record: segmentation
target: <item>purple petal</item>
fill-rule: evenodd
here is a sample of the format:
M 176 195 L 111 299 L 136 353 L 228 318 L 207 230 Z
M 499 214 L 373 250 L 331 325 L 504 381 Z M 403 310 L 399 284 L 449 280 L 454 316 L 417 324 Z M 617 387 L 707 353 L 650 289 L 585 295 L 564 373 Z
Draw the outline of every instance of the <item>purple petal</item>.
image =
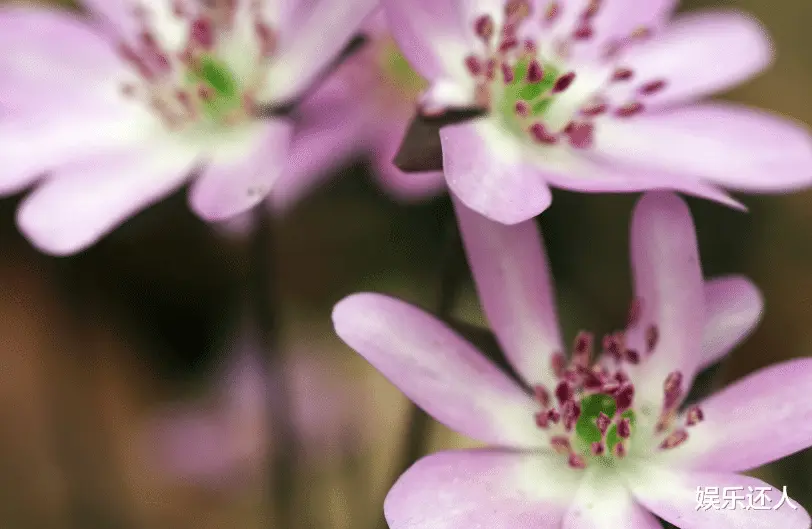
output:
M 551 192 L 539 172 L 525 163 L 521 144 L 487 118 L 467 123 L 443 127 L 440 132 L 443 151 L 443 165 L 450 190 L 469 208 L 491 219 L 504 224 L 516 224 L 534 217 L 546 209 L 552 201 Z
M 237 215 L 251 208 L 263 200 L 270 191 L 271 187 L 285 168 L 293 129 L 293 125 L 286 120 L 277 119 L 265 122 L 250 132 L 251 138 L 234 138 L 234 145 L 224 146 L 214 153 L 214 157 L 203 170 L 191 189 L 189 197 L 191 207 L 198 215 L 207 220 L 224 220 Z
M 662 529 L 661 525 L 657 519 L 646 510 L 636 503 L 629 490 L 621 480 L 600 471 L 590 471 L 582 481 L 579 487 L 574 500 L 563 520 L 562 529 L 616 529 L 620 528 L 643 529 Z
M 43 252 L 58 255 L 66 255 L 80 251 L 91 245 L 133 214 L 172 192 L 185 182 L 195 160 L 195 152 L 143 148 L 116 155 L 107 154 L 62 168 L 58 175 L 47 180 L 26 199 L 18 211 L 17 222 L 21 231 Z
M 796 359 L 762 369 L 718 392 L 699 404 L 704 414 L 704 421 L 691 428 L 689 441 L 664 455 L 696 468 L 724 471 L 742 471 L 758 467 L 789 455 L 812 445 L 812 403 L 807 397 L 808 389 L 812 383 L 812 359 Z
M 383 0 L 382 2 L 392 34 L 403 53 L 416 71 L 431 82 L 443 80 L 468 88 L 469 97 L 473 98 L 474 83 L 465 67 L 465 57 L 475 49 L 473 25 L 475 18 L 469 11 L 466 3 L 453 0 L 416 0 L 409 2 L 398 0 Z
M 266 85 L 270 87 L 268 93 L 260 96 L 261 100 L 282 103 L 293 99 L 309 86 L 325 68 L 336 59 L 367 17 L 377 5 L 376 0 L 323 0 L 314 6 L 293 31 L 289 31 L 288 38 L 282 41 L 268 72 Z
M 735 86 L 765 69 L 773 58 L 773 47 L 766 32 L 757 20 L 748 15 L 733 11 L 710 11 L 681 16 L 650 41 L 633 49 L 621 59 L 620 66 L 627 67 L 635 72 L 635 79 L 644 82 L 663 80 L 667 83 L 665 89 L 644 99 L 645 107 L 660 106 L 689 99 L 696 99 Z M 639 83 L 631 83 L 627 89 L 637 90 Z M 617 90 L 627 90 L 619 84 Z
M 544 384 L 552 388 L 551 359 L 553 353 L 563 351 L 555 301 L 555 293 L 541 236 L 534 221 L 508 226 L 487 219 L 455 200 L 455 206 L 461 234 L 484 312 L 506 355 L 515 369 L 529 385 Z
M 631 259 L 636 297 L 642 300 L 642 310 L 639 324 L 628 333 L 639 338 L 650 325 L 656 325 L 660 333 L 656 348 L 640 367 L 641 372 L 639 393 L 658 403 L 663 396 L 662 383 L 671 371 L 680 371 L 688 388 L 700 362 L 700 339 L 704 317 L 704 285 L 699 259 L 694 224 L 687 206 L 677 195 L 660 192 L 651 192 L 644 195 L 634 210 L 631 229 Z M 637 349 L 642 351 L 644 347 L 637 345 Z
M 729 188 L 764 192 L 792 190 L 812 184 L 812 137 L 804 125 L 769 113 L 730 104 L 703 104 L 659 113 L 642 115 L 638 118 L 606 122 L 599 127 L 597 140 L 600 150 L 612 159 L 628 163 L 657 172 L 675 172 L 697 179 L 701 178 Z
M 421 310 L 398 300 L 381 295 L 365 293 L 352 295 L 338 303 L 333 312 L 333 321 L 338 335 L 351 347 L 357 351 L 412 400 L 439 421 L 460 433 L 490 444 L 525 447 L 542 446 L 546 437 L 536 426 L 533 418 L 538 406 L 529 395 L 484 357 L 481 353 L 442 323 Z
M 630 484 L 637 500 L 661 518 L 682 528 L 701 529 L 809 529 L 810 519 L 805 510 L 792 500 L 797 510 L 792 509 L 788 503 L 784 503 L 778 510 L 772 510 L 780 501 L 782 492 L 755 478 L 726 473 L 694 472 L 650 466 L 630 476 Z M 715 496 L 707 494 L 708 487 L 718 487 L 716 497 L 720 501 L 727 487 L 728 497 L 746 498 L 747 493 L 755 496 L 757 488 L 771 488 L 764 492 L 770 501 L 765 500 L 766 510 L 756 509 L 746 509 L 747 500 L 735 500 L 736 508 L 730 508 L 731 502 L 726 500 L 724 509 L 717 503 L 715 507 L 705 509 L 703 505 Z M 700 499 L 698 490 L 703 492 Z M 760 506 L 755 500 L 753 505 Z
M 566 510 L 575 493 L 581 474 L 566 467 L 566 458 L 545 452 L 515 452 L 503 450 L 461 450 L 438 453 L 421 459 L 399 478 L 390 491 L 384 503 L 384 513 L 391 529 L 470 529 L 476 527 L 486 527 L 490 529 L 531 529 L 559 527 Z
M 746 337 L 755 328 L 762 316 L 764 301 L 758 289 L 751 281 L 744 277 L 732 276 L 705 281 L 705 309 L 706 317 L 703 335 L 701 369 L 717 362 Z

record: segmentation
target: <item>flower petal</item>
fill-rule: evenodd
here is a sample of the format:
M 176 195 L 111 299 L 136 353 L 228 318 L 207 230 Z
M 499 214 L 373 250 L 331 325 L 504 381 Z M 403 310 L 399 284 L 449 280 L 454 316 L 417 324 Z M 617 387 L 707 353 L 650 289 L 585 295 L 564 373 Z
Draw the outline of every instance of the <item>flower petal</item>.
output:
M 565 511 L 574 494 L 581 475 L 566 467 L 566 458 L 544 452 L 521 453 L 504 450 L 461 450 L 438 453 L 421 459 L 402 475 L 389 492 L 384 504 L 385 515 L 391 529 L 469 529 L 475 527 L 486 527 L 490 529 L 537 529 L 543 527 L 559 527 Z
M 644 529 L 662 529 L 661 525 L 655 517 L 637 504 L 625 484 L 614 475 L 608 473 L 601 469 L 589 471 L 582 481 L 575 496 L 574 501 L 563 520 L 562 529 L 614 529 L 621 528 Z
M 652 114 L 646 114 L 634 119 L 608 121 L 597 128 L 599 150 L 612 159 L 655 171 L 666 171 L 684 174 L 695 179 L 701 178 L 729 188 L 763 192 L 791 190 L 812 185 L 812 137 L 805 125 L 765 112 L 729 104 L 703 104 Z
M 541 235 L 533 220 L 508 226 L 487 219 L 454 200 L 460 230 L 483 310 L 506 355 L 515 369 L 529 385 L 542 384 L 552 387 L 553 383 L 551 360 L 553 353 L 563 351 L 555 301 L 555 294 Z
M 771 62 L 773 55 L 773 47 L 766 32 L 759 22 L 751 16 L 733 11 L 706 11 L 680 16 L 661 33 L 645 44 L 635 47 L 622 57 L 620 65 L 635 71 L 635 82 L 615 84 L 618 93 L 612 97 L 634 96 L 641 83 L 663 79 L 667 83 L 664 89 L 652 95 L 644 96 L 643 102 L 646 107 L 661 106 L 690 99 L 697 99 L 739 84 L 765 69 Z
M 774 510 L 780 501 L 782 492 L 755 478 L 726 473 L 694 472 L 650 466 L 630 476 L 630 484 L 637 500 L 665 521 L 684 528 L 701 529 L 806 529 L 810 528 L 810 516 L 796 502 L 792 502 L 796 509 L 785 503 L 778 509 Z M 766 509 L 747 509 L 746 497 L 749 493 L 754 500 L 757 488 L 770 488 L 764 491 L 769 500 L 765 499 Z M 729 499 L 720 504 L 706 508 L 711 499 L 721 500 L 725 493 Z M 707 493 L 708 487 L 717 487 L 715 495 Z M 760 507 L 760 502 L 754 501 L 753 505 Z
M 337 333 L 345 342 L 362 355 L 412 400 L 439 421 L 459 432 L 486 443 L 525 447 L 542 446 L 546 437 L 535 425 L 534 414 L 539 410 L 531 397 L 472 346 L 438 320 L 417 308 L 398 300 L 377 294 L 364 293 L 350 296 L 337 304 L 333 312 L 333 320 Z
M 182 185 L 189 175 L 196 152 L 142 148 L 114 155 L 108 154 L 63 167 L 58 175 L 47 180 L 24 201 L 17 213 L 17 222 L 21 231 L 43 252 L 58 255 L 66 255 L 81 251 L 94 243 L 130 216 L 167 195 Z
M 525 164 L 522 146 L 490 120 L 486 118 L 462 124 L 445 126 L 440 131 L 443 154 L 443 165 L 450 190 L 468 207 L 489 218 L 504 224 L 516 224 L 534 217 L 546 209 L 553 199 L 550 190 L 537 170 Z
M 291 31 L 287 39 L 283 40 L 269 68 L 265 85 L 273 88 L 269 93 L 260 95 L 260 100 L 282 103 L 292 100 L 310 85 L 325 68 L 340 55 L 344 47 L 358 30 L 363 21 L 377 6 L 377 0 L 322 0 L 316 4 L 308 15 L 301 20 L 295 32 Z
M 445 80 L 467 86 L 472 95 L 474 83 L 465 67 L 465 57 L 474 50 L 473 25 L 474 18 L 469 15 L 465 2 L 450 0 L 416 0 L 408 3 L 400 0 L 382 0 L 389 27 L 402 52 L 416 71 L 431 82 Z
M 705 282 L 705 297 L 706 317 L 703 335 L 701 369 L 717 362 L 739 343 L 755 328 L 762 316 L 764 301 L 757 287 L 745 277 L 731 276 Z
M 724 471 L 743 471 L 752 469 L 812 446 L 812 402 L 805 397 L 812 382 L 812 359 L 796 359 L 762 369 L 720 391 L 699 404 L 704 414 L 704 421 L 691 428 L 689 441 L 663 455 L 666 459 L 678 461 L 696 468 Z
M 653 353 L 640 365 L 639 393 L 657 404 L 663 398 L 662 383 L 671 371 L 680 371 L 684 378 L 685 388 L 689 387 L 700 363 L 700 339 L 704 317 L 704 285 L 699 259 L 694 225 L 687 205 L 677 195 L 661 192 L 651 192 L 644 195 L 635 208 L 631 228 L 631 256 L 635 295 L 643 303 L 639 323 L 629 331 L 631 346 L 645 353 L 643 336 L 650 325 L 657 325 L 659 338 Z
M 235 134 L 228 145 L 219 147 L 192 187 L 189 197 L 191 208 L 202 218 L 215 221 L 228 219 L 253 207 L 266 197 L 275 181 L 285 169 L 293 129 L 293 125 L 287 120 L 277 119 L 264 122 L 243 134 Z

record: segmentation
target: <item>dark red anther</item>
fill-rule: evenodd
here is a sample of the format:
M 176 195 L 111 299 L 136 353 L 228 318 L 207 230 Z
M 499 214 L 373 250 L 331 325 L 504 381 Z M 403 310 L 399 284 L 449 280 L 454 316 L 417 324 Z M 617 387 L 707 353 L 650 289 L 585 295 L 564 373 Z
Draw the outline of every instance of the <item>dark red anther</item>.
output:
M 616 409 L 617 413 L 622 413 L 632 407 L 634 396 L 634 385 L 627 382 L 621 385 L 619 389 L 615 392 L 614 396 L 616 403 Z
M 580 470 L 586 468 L 586 461 L 584 457 L 578 454 L 574 453 L 570 453 L 568 461 L 568 464 L 571 468 Z
M 619 68 L 614 71 L 612 78 L 613 81 L 627 81 L 631 79 L 634 74 L 632 70 L 628 68 Z
M 573 33 L 573 38 L 576 40 L 587 40 L 591 38 L 594 34 L 594 30 L 592 26 L 588 20 L 582 20 L 575 29 Z
M 544 20 L 549 23 L 554 21 L 561 13 L 561 9 L 558 1 L 552 1 L 545 12 L 544 16 Z
M 653 352 L 659 340 L 659 328 L 655 325 L 650 325 L 646 330 L 645 337 L 646 345 L 648 353 Z
M 615 116 L 622 118 L 626 118 L 634 116 L 640 113 L 644 110 L 644 106 L 639 102 L 632 102 L 624 105 L 618 108 L 615 112 Z
M 487 44 L 493 35 L 494 31 L 494 21 L 490 15 L 482 15 L 475 20 L 474 27 L 476 35 L 482 39 Z
M 642 95 L 652 95 L 664 89 L 667 84 L 665 80 L 656 80 L 647 83 L 643 85 L 639 88 L 639 93 Z
M 207 50 L 213 48 L 215 39 L 213 24 L 207 17 L 199 17 L 191 23 L 190 30 L 190 39 L 196 44 L 202 48 Z
M 485 69 L 485 74 L 486 78 L 490 81 L 494 80 L 496 71 L 496 61 L 493 59 L 489 59 L 486 64 Z
M 571 431 L 573 429 L 579 418 L 581 413 L 581 409 L 580 405 L 571 400 L 563 404 L 562 413 L 562 422 L 567 432 Z
M 198 86 L 198 97 L 204 101 L 210 101 L 214 96 L 214 90 L 210 86 L 202 84 Z
M 592 147 L 594 142 L 594 125 L 590 123 L 577 123 L 569 133 L 568 136 L 572 147 L 579 149 L 587 149 Z
M 465 58 L 465 63 L 466 67 L 470 73 L 474 76 L 478 76 L 482 72 L 483 66 L 481 61 L 475 56 L 470 55 Z
M 548 428 L 550 421 L 547 412 L 542 411 L 535 414 L 535 420 L 536 424 L 539 428 L 544 429 Z
M 592 370 L 587 370 L 583 377 L 583 385 L 585 390 L 594 391 L 602 389 L 606 382 L 604 373 L 598 373 Z
M 686 415 L 686 426 L 693 426 L 703 421 L 704 419 L 704 414 L 699 406 L 692 406 L 687 410 Z
M 611 418 L 601 411 L 598 416 L 595 420 L 596 425 L 598 428 L 602 436 L 606 433 L 611 423 Z
M 586 106 L 581 109 L 581 114 L 586 117 L 595 117 L 606 113 L 608 109 L 608 106 L 605 102 L 597 101 Z
M 534 397 L 537 402 L 544 408 L 548 407 L 550 403 L 550 396 L 548 390 L 544 386 L 540 385 L 536 385 L 533 389 L 534 393 Z
M 537 47 L 535 42 L 533 40 L 529 39 L 525 39 L 523 46 L 526 53 L 533 54 L 537 51 Z
M 544 71 L 540 63 L 536 60 L 532 60 L 528 67 L 526 79 L 528 83 L 537 83 L 543 80 L 544 75 Z
M 603 455 L 605 451 L 605 446 L 603 442 L 594 442 L 591 446 L 591 453 L 594 455 Z
M 568 381 L 561 381 L 558 385 L 555 390 L 555 394 L 556 398 L 561 405 L 569 401 L 573 398 L 573 389 L 571 385 Z
M 523 117 L 527 117 L 530 112 L 530 107 L 527 102 L 523 100 L 518 100 L 515 105 L 515 112 L 517 116 Z
M 585 331 L 580 331 L 575 338 L 573 346 L 573 361 L 575 365 L 585 367 L 589 366 L 590 359 L 594 345 L 594 336 L 592 333 Z
M 618 422 L 617 427 L 617 433 L 620 438 L 624 439 L 628 439 L 631 435 L 631 424 L 629 419 L 624 417 Z
M 622 442 L 618 442 L 615 446 L 613 451 L 616 458 L 623 459 L 626 455 L 627 451 L 626 450 L 625 444 Z
M 550 134 L 546 129 L 542 123 L 535 123 L 530 126 L 529 131 L 531 135 L 532 139 L 538 143 L 550 145 L 557 143 L 558 139 L 555 135 Z
M 566 371 L 567 361 L 565 355 L 559 351 L 554 353 L 551 358 L 551 367 L 554 374 L 557 378 L 561 378 L 564 374 L 565 369 Z
M 565 74 L 557 79 L 552 89 L 552 93 L 557 94 L 565 91 L 571 86 L 574 81 L 576 76 L 575 72 L 570 72 Z
M 685 442 L 688 438 L 688 432 L 682 429 L 677 430 L 671 434 L 661 443 L 660 448 L 664 450 L 674 448 L 680 445 Z
M 583 18 L 588 19 L 595 17 L 599 11 L 602 5 L 602 0 L 591 0 L 582 15 Z
M 505 84 L 509 84 L 513 82 L 515 78 L 514 70 L 511 66 L 505 63 L 502 63 L 500 68 L 502 73 L 503 79 Z
M 518 47 L 520 41 L 514 36 L 505 36 L 501 41 L 499 45 L 499 52 L 504 53 L 508 51 Z
M 622 333 L 615 333 L 603 336 L 602 345 L 605 354 L 606 354 L 618 361 L 622 360 L 622 355 L 624 344 L 624 337 Z
M 682 387 L 683 375 L 678 371 L 674 371 L 667 376 L 664 382 L 664 410 L 671 410 L 679 401 L 683 394 Z
M 556 436 L 551 438 L 550 442 L 553 449 L 557 452 L 566 454 L 570 452 L 571 448 L 570 442 L 568 438 L 564 436 Z
M 549 421 L 554 424 L 556 424 L 560 421 L 561 417 L 561 415 L 559 411 L 555 408 L 551 408 L 547 413 Z

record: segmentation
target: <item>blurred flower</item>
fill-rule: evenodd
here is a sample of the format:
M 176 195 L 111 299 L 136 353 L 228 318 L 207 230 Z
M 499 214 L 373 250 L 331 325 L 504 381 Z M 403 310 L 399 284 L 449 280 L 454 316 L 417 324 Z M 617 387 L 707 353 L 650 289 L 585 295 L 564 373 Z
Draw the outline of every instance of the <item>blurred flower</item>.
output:
M 269 443 L 268 425 L 267 384 L 256 351 L 243 350 L 226 368 L 214 404 L 207 406 L 179 406 L 164 411 L 147 430 L 145 441 L 150 453 L 149 457 L 163 473 L 174 479 L 191 480 L 200 484 L 219 485 L 262 472 L 262 464 L 273 448 Z M 294 425 L 306 457 L 311 461 L 322 462 L 360 448 L 363 434 L 361 430 L 362 416 L 354 402 L 357 395 L 344 387 L 344 381 L 327 364 L 306 353 L 291 355 L 287 380 L 290 385 Z
M 716 360 L 752 329 L 761 315 L 762 301 L 756 288 L 743 278 L 725 278 L 703 283 L 693 224 L 687 206 L 673 194 L 649 193 L 637 205 L 631 226 L 631 255 L 636 297 L 626 331 L 605 336 L 601 343 L 602 354 L 593 358 L 593 336 L 583 332 L 576 338 L 571 357 L 564 357 L 546 256 L 534 222 L 504 227 L 457 204 L 462 234 L 484 311 L 507 357 L 522 383 L 499 370 L 472 346 L 435 318 L 406 303 L 377 294 L 358 294 L 341 301 L 333 311 L 337 333 L 426 411 L 453 429 L 487 444 L 492 448 L 443 452 L 422 459 L 403 475 L 389 493 L 384 508 L 391 528 L 470 527 L 486 521 L 493 527 L 608 527 L 661 528 L 652 513 L 682 528 L 809 528 L 808 514 L 785 503 L 780 510 L 697 509 L 697 487 L 738 487 L 744 496 L 750 487 L 766 487 L 762 481 L 739 474 L 812 445 L 812 434 L 804 422 L 812 409 L 805 395 L 812 378 L 812 359 L 794 360 L 761 370 L 695 406 L 679 410 L 697 371 Z M 765 493 L 775 508 L 782 492 L 773 489 Z
M 17 217 L 20 228 L 42 251 L 66 255 L 87 247 L 131 215 L 177 189 L 194 176 L 189 204 L 204 219 L 221 220 L 245 211 L 263 199 L 285 167 L 293 128 L 291 119 L 273 111 L 296 101 L 329 65 L 377 2 L 373 0 L 323 0 L 292 3 L 260 0 L 220 0 L 208 3 L 183 0 L 84 0 L 93 18 L 87 21 L 71 13 L 37 8 L 7 7 L 0 8 L 0 101 L 3 110 L 0 125 L 0 193 L 13 194 L 46 177 L 21 207 Z
M 337 70 L 301 108 L 301 119 L 294 138 L 289 167 L 270 196 L 275 211 L 284 211 L 325 178 L 335 173 L 337 166 L 360 154 L 370 155 L 374 172 L 384 190 L 401 200 L 416 200 L 439 193 L 445 187 L 441 172 L 403 174 L 392 162 L 412 116 L 417 98 L 427 85 L 423 79 L 413 71 L 394 43 L 382 14 L 378 13 L 366 24 L 366 34 L 369 40 L 365 47 L 342 64 Z
M 777 116 L 725 103 L 695 103 L 698 99 L 740 83 L 769 66 L 774 51 L 762 27 L 750 17 L 736 12 L 713 12 L 680 16 L 668 24 L 677 0 L 474 0 L 463 2 L 445 0 L 383 1 L 395 38 L 411 63 L 431 84 L 420 100 L 423 114 L 442 114 L 446 109 L 480 107 L 488 109 L 486 116 L 441 128 L 443 167 L 450 190 L 467 206 L 501 223 L 512 224 L 531 218 L 550 206 L 551 194 L 548 185 L 585 192 L 623 192 L 651 189 L 672 189 L 742 208 L 721 187 L 756 192 L 789 191 L 812 183 L 812 143 L 805 127 Z

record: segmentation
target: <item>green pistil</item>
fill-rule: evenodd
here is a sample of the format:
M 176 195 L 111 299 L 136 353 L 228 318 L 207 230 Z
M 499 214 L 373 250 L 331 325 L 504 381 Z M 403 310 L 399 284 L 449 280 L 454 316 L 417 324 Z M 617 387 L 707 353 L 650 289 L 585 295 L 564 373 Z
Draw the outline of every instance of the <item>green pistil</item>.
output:
M 518 101 L 526 101 L 529 106 L 529 118 L 542 118 L 555 98 L 550 93 L 561 72 L 554 66 L 550 64 L 543 65 L 544 74 L 539 82 L 533 83 L 527 82 L 527 74 L 529 67 L 530 59 L 521 59 L 513 68 L 514 77 L 512 82 L 504 85 L 500 108 L 508 123 L 514 126 L 518 132 L 523 132 L 523 128 L 516 115 L 515 107 Z
M 602 412 L 610 418 L 614 417 L 617 409 L 615 400 L 612 396 L 605 394 L 592 394 L 580 400 L 581 414 L 575 426 L 576 437 L 582 442 L 584 449 L 588 449 L 593 443 L 602 441 L 602 435 L 596 423 L 598 417 Z M 621 440 L 617 432 L 617 427 L 614 423 L 607 432 L 606 441 L 607 455 L 611 455 L 614 448 Z M 620 417 L 629 419 L 633 428 L 635 424 L 635 413 L 631 410 L 626 410 Z
M 189 83 L 195 86 L 203 84 L 213 91 L 210 100 L 203 102 L 203 110 L 212 121 L 219 122 L 228 114 L 242 106 L 241 91 L 236 78 L 227 65 L 211 56 L 202 56 L 199 61 L 197 69 L 190 69 L 188 73 Z

